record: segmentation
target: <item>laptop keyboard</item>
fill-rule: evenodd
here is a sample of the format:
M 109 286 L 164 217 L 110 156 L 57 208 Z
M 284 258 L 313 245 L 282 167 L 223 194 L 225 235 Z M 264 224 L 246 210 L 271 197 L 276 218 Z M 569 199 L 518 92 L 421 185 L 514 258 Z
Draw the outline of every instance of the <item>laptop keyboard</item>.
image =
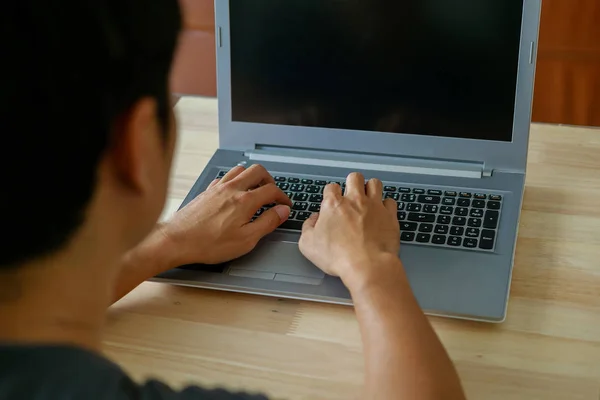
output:
M 400 225 L 402 243 L 480 251 L 494 251 L 503 198 L 501 194 L 470 190 L 427 187 L 389 183 L 384 182 L 383 198 L 393 198 L 397 203 L 397 218 Z M 301 231 L 303 222 L 314 212 L 319 212 L 323 198 L 323 188 L 329 183 L 338 183 L 345 190 L 345 182 L 341 180 L 331 180 L 283 175 L 274 175 L 275 183 L 294 203 L 289 218 L 279 229 Z M 257 218 L 272 205 L 267 205 L 258 210 L 253 219 Z M 217 177 L 223 177 L 227 171 L 220 171 Z

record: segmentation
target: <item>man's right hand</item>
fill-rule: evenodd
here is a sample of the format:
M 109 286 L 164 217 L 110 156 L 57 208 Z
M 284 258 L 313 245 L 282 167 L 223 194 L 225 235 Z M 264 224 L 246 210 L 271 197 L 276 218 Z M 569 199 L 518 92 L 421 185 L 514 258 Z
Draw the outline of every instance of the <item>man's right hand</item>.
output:
M 305 222 L 299 244 L 301 252 L 318 267 L 330 275 L 339 276 L 347 284 L 347 280 L 355 276 L 364 274 L 373 264 L 392 257 L 397 259 L 400 243 L 400 233 L 397 218 L 397 203 L 391 198 L 382 202 L 382 182 L 376 179 L 369 180 L 366 185 L 362 173 L 351 173 L 346 180 L 346 193 L 342 196 L 341 186 L 334 184 L 326 185 L 320 214 L 315 214 Z

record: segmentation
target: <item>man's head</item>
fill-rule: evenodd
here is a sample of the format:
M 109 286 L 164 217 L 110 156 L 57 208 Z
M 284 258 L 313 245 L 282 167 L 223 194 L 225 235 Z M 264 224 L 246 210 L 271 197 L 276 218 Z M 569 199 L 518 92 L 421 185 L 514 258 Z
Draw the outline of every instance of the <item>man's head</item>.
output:
M 0 270 L 15 269 L 18 265 L 58 252 L 86 228 L 89 240 L 95 240 L 97 231 L 106 235 L 110 225 L 121 231 L 114 233 L 131 246 L 148 232 L 163 207 L 175 133 L 168 88 L 168 77 L 181 22 L 177 0 L 63 0 L 57 1 L 23 0 L 4 3 L 0 18 L 0 50 L 2 55 L 0 101 L 0 131 L 3 136 L 0 157 L 0 209 L 2 213 Z

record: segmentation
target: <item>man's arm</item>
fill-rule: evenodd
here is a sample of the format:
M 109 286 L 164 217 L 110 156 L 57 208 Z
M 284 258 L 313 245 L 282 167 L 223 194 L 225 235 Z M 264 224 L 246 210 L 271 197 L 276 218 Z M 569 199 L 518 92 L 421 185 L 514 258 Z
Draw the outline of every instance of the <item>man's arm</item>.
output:
M 223 178 L 213 181 L 208 189 L 175 214 L 168 222 L 159 224 L 143 242 L 124 256 L 119 275 L 116 280 L 113 298 L 116 302 L 144 281 L 165 271 L 185 264 L 218 264 L 241 256 L 251 251 L 263 237 L 274 230 L 287 219 L 290 211 L 291 201 L 276 185 L 270 174 L 261 165 L 253 165 L 247 169 L 240 167 L 233 168 Z M 249 223 L 256 211 L 264 204 L 279 203 L 255 220 Z
M 158 224 L 153 231 L 144 241 L 125 255 L 117 278 L 113 295 L 113 303 L 119 300 L 143 282 L 163 272 L 176 267 L 173 248 L 167 239 L 164 232 L 164 224 Z
M 364 349 L 366 370 L 365 393 L 361 398 L 383 400 L 401 399 L 430 400 L 446 399 L 453 400 L 465 399 L 457 373 L 445 350 L 414 297 L 398 255 L 400 244 L 399 226 L 396 218 L 397 206 L 395 201 L 388 199 L 382 203 L 382 182 L 371 179 L 365 186 L 364 177 L 359 174 L 351 174 L 347 180 L 346 194 L 342 195 L 339 185 L 328 185 L 325 190 L 320 214 L 312 217 L 304 224 L 299 246 L 304 255 L 326 272 L 340 277 L 351 293 L 360 327 Z
M 364 398 L 373 399 L 433 399 L 457 400 L 465 398 L 455 369 L 445 350 L 414 297 L 400 261 L 396 256 L 383 256 L 379 259 L 373 260 L 370 265 L 357 266 L 354 270 L 362 269 L 365 273 L 358 273 L 353 277 L 349 277 L 346 281 L 352 295 L 363 341 L 366 371 L 365 394 Z

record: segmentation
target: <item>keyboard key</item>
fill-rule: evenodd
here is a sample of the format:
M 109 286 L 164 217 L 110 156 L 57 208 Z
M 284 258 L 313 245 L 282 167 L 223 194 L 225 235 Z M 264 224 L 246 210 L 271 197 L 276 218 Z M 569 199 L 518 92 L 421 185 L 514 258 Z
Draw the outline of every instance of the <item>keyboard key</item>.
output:
M 302 211 L 306 211 L 308 207 L 308 203 L 302 202 L 295 202 L 293 205 L 292 209 L 295 210 Z
M 466 225 L 466 218 L 464 217 L 454 217 L 452 221 L 452 223 L 453 225 L 462 226 Z
M 304 185 L 300 184 L 292 184 L 289 189 L 290 191 L 295 192 L 300 192 L 304 191 L 305 187 Z
M 440 190 L 431 190 L 431 189 L 427 191 L 427 194 L 431 195 L 440 196 L 442 195 L 442 191 Z
M 295 193 L 289 192 L 284 193 L 288 196 L 288 198 L 292 199 L 292 198 L 294 194 Z
M 394 192 L 398 189 L 396 187 L 392 186 L 384 186 L 383 191 L 386 192 Z
M 431 233 L 433 230 L 433 226 L 432 224 L 422 223 L 419 227 L 419 232 L 427 233 Z
M 472 196 L 472 194 L 468 192 L 460 192 L 459 195 L 459 197 L 466 198 L 471 198 Z
M 406 212 L 402 211 L 401 212 L 397 212 L 397 217 L 398 221 L 402 221 L 406 220 L 407 214 Z
M 323 198 L 323 195 L 317 194 L 313 194 L 309 197 L 309 201 L 314 203 L 318 203 L 322 202 Z
M 438 207 L 437 205 L 427 204 L 423 207 L 423 212 L 427 213 L 431 213 L 436 214 L 438 211 Z
M 419 233 L 417 236 L 416 241 L 420 243 L 429 243 L 431 236 L 430 234 Z
M 262 208 L 258 209 L 254 215 L 256 217 L 257 217 L 263 214 L 266 209 L 265 208 Z
M 469 207 L 471 202 L 470 201 L 469 199 L 459 198 L 461 199 L 458 199 L 457 205 L 461 207 Z
M 298 178 L 290 177 L 289 179 L 288 177 L 288 182 L 294 184 L 300 183 L 300 179 Z
M 417 203 L 411 203 L 407 205 L 407 211 L 418 212 L 420 212 L 422 208 L 422 205 Z
M 455 212 L 454 214 L 458 216 L 467 216 L 468 214 L 468 208 L 462 207 L 456 207 Z
M 315 185 L 321 186 L 325 186 L 327 183 L 326 181 L 322 180 L 316 180 L 315 183 Z
M 397 210 L 400 211 L 404 210 L 405 208 L 405 203 L 401 202 L 398 202 L 397 205 Z
M 482 218 L 483 216 L 483 210 L 481 209 L 471 209 L 470 214 L 471 217 L 478 218 Z
M 228 171 L 220 171 L 217 176 L 219 178 L 221 178 L 225 176 L 227 172 Z M 285 181 L 285 178 L 284 179 Z
M 309 179 L 303 179 L 302 178 L 301 183 L 308 185 L 312 185 L 313 184 L 313 180 Z
M 446 236 L 440 235 L 434 235 L 431 242 L 434 244 L 441 245 L 445 244 L 446 242 Z
M 341 182 L 337 181 L 329 181 L 328 184 L 337 184 L 341 186 L 342 185 Z
M 434 232 L 437 234 L 447 234 L 449 230 L 449 226 L 445 225 L 436 225 Z
M 309 211 L 314 212 L 320 212 L 321 206 L 320 204 L 316 203 L 311 203 L 308 209 Z
M 481 200 L 474 200 L 472 203 L 472 207 L 477 208 L 485 208 L 486 204 L 485 201 Z
M 463 243 L 463 247 L 468 248 L 476 248 L 478 243 L 477 239 L 471 238 L 466 238 Z
M 501 203 L 497 201 L 488 201 L 487 204 L 487 208 L 490 209 L 495 210 L 499 210 L 501 207 Z
M 486 194 L 479 193 L 475 193 L 474 196 L 475 199 L 485 200 L 487 198 Z
M 399 192 L 404 193 L 410 193 L 412 189 L 404 187 L 400 187 L 398 190 Z
M 416 188 L 411 191 L 415 194 L 424 194 L 425 192 L 425 190 L 424 189 L 420 189 Z
M 309 195 L 306 193 L 296 193 L 293 198 L 293 200 L 298 201 L 303 201 L 303 202 L 308 200 Z
M 289 214 L 288 219 L 294 219 L 296 217 L 297 213 L 297 211 L 295 211 L 291 210 Z
M 488 230 L 484 229 L 482 232 L 480 242 L 478 247 L 485 250 L 489 250 L 493 249 L 494 245 L 495 236 L 496 232 L 492 230 Z
M 275 206 L 276 205 L 278 204 L 275 203 L 271 203 L 263 206 L 265 207 L 263 208 L 271 208 Z
M 384 196 L 386 198 L 391 198 L 397 201 L 399 200 L 399 195 L 398 193 L 390 192 L 386 192 Z
M 499 212 L 497 211 L 490 210 L 486 211 L 485 216 L 483 223 L 483 227 L 489 229 L 493 229 L 497 228 L 498 222 Z
M 414 241 L 415 237 L 415 233 L 413 232 L 402 232 L 401 235 L 401 241 L 408 242 L 410 242 Z
M 457 196 L 457 192 L 455 191 L 445 191 L 445 196 L 451 197 L 455 197 Z
M 406 202 L 415 202 L 416 200 L 416 195 L 412 194 L 403 194 L 401 197 L 401 201 Z
M 277 182 L 276 185 L 278 187 L 282 190 L 284 191 L 288 190 L 290 185 L 288 183 L 282 182 Z
M 451 246 L 455 246 L 456 247 L 461 246 L 462 242 L 462 238 L 457 236 L 452 236 L 448 238 L 447 244 Z
M 490 195 L 489 198 L 489 200 L 497 201 L 501 201 L 502 200 L 502 196 L 498 195 Z
M 408 220 L 410 221 L 431 223 L 435 221 L 435 215 L 429 214 L 413 213 L 409 213 L 408 216 Z
M 437 218 L 437 223 L 440 224 L 450 224 L 451 222 L 451 217 L 447 215 L 439 215 Z
M 322 189 L 322 187 L 314 185 L 310 185 L 306 187 L 306 192 L 309 193 L 313 194 L 320 193 Z
M 275 182 L 286 182 L 287 179 L 285 177 L 279 176 L 275 176 L 274 178 Z
M 299 212 L 297 218 L 300 221 L 304 221 L 309 218 L 312 214 L 311 212 Z
M 467 228 L 466 231 L 465 236 L 472 238 L 478 238 L 480 234 L 480 229 L 476 228 Z
M 429 204 L 438 204 L 441 202 L 441 198 L 438 196 L 420 195 L 419 197 L 418 195 L 418 200 L 420 203 Z
M 464 232 L 464 228 L 459 226 L 453 226 L 450 230 L 450 235 L 459 236 L 463 236 Z
M 455 205 L 457 199 L 449 197 L 444 197 L 442 203 L 444 205 L 448 205 L 452 206 Z
M 452 215 L 454 212 L 454 208 L 449 206 L 442 206 L 440 209 L 440 213 L 446 215 Z
M 418 224 L 413 222 L 402 222 L 401 224 L 400 222 L 400 227 L 401 231 L 416 231 L 418 226 Z
M 287 229 L 299 231 L 303 229 L 302 228 L 303 222 L 301 221 L 288 219 L 287 221 L 282 224 L 279 228 L 282 229 Z
M 468 226 L 471 227 L 478 228 L 482 226 L 482 219 L 478 218 L 469 218 L 468 222 Z

